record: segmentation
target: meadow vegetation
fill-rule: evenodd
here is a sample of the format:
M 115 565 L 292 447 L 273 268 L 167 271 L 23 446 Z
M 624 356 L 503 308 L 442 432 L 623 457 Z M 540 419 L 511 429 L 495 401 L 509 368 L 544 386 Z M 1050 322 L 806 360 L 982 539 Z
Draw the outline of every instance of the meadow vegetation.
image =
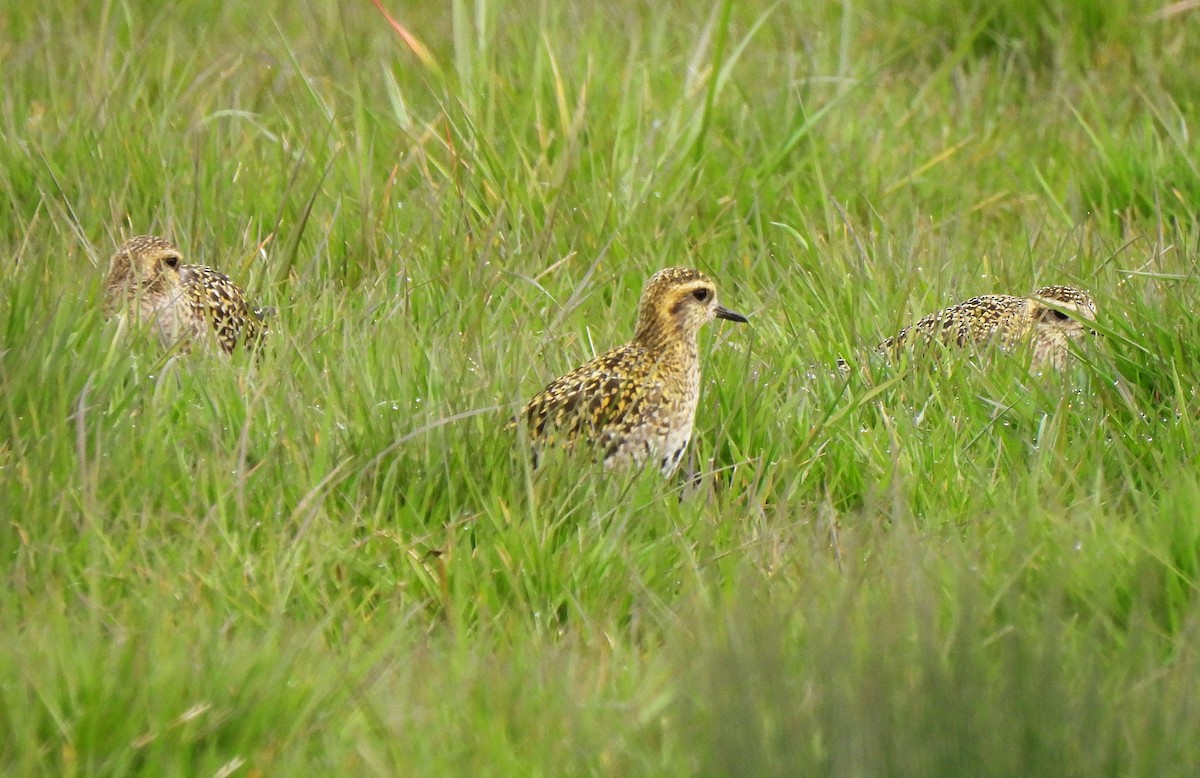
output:
M 1194 775 L 1200 763 L 1200 548 L 1198 247 L 1200 9 L 1136 0 L 931 0 L 468 2 L 102 1 L 0 6 L 0 553 L 0 772 L 9 775 Z M 654 270 L 679 263 L 704 269 L 750 326 L 709 325 L 702 337 L 704 383 L 691 459 L 701 486 L 559 458 L 536 472 L 503 422 L 546 381 L 631 335 L 640 286 Z M 147 335 L 120 336 L 100 315 L 100 280 L 115 245 L 148 231 L 175 239 L 190 260 L 219 266 L 278 315 L 264 359 L 165 352 Z M 980 292 L 1021 293 L 1056 282 L 1082 286 L 1097 298 L 1100 333 L 1062 375 L 1031 375 L 1026 358 L 947 359 L 936 369 L 869 362 L 848 381 L 830 368 L 926 313 Z

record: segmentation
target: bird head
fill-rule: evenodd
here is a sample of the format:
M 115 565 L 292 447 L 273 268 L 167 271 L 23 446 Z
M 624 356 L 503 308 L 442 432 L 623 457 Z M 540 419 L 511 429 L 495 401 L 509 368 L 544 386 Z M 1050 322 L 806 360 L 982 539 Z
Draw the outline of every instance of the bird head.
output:
M 712 280 L 698 270 L 682 267 L 672 267 L 657 272 L 648 281 L 641 297 L 635 341 L 651 344 L 660 344 L 671 339 L 695 340 L 700 328 L 706 323 L 716 318 L 743 323 L 748 322 L 746 317 L 719 305 L 716 287 Z
M 1032 314 L 1036 328 L 1058 331 L 1070 338 L 1079 338 L 1092 329 L 1085 322 L 1095 321 L 1097 312 L 1093 298 L 1086 292 L 1077 288 L 1065 286 L 1049 286 L 1037 289 L 1031 296 Z
M 138 295 L 149 293 L 168 293 L 180 287 L 183 258 L 178 248 L 167 240 L 153 236 L 140 236 L 128 240 L 118 248 L 112 257 L 105 286 L 110 306 L 121 297 L 130 299 Z

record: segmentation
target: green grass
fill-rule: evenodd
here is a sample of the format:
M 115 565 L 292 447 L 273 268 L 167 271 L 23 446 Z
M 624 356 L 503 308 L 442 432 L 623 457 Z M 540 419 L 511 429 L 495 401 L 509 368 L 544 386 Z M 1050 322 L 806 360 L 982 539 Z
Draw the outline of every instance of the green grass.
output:
M 998 2 L 989 13 L 950 0 L 694 3 L 384 3 L 412 44 L 372 4 L 116 0 L 0 9 L 0 252 L 0 553 L 0 772 L 9 775 L 1194 775 L 1200 763 L 1200 603 L 1199 347 L 1197 118 L 1200 11 L 1155 18 L 1159 2 Z M 701 340 L 706 369 L 692 458 L 709 477 L 681 500 L 681 483 L 556 459 L 535 474 L 503 424 L 514 407 L 556 375 L 629 336 L 643 280 L 671 263 L 702 267 L 751 326 L 710 326 Z M 280 315 L 264 359 L 165 354 L 147 337 L 119 335 L 99 313 L 100 280 L 114 245 L 144 231 L 173 237 L 190 258 L 219 266 Z M 1031 376 L 1021 358 L 949 361 L 936 371 L 878 364 L 845 383 L 822 368 L 950 302 L 984 292 L 1022 293 L 1046 283 L 1078 283 L 1095 294 L 1103 334 L 1063 376 Z

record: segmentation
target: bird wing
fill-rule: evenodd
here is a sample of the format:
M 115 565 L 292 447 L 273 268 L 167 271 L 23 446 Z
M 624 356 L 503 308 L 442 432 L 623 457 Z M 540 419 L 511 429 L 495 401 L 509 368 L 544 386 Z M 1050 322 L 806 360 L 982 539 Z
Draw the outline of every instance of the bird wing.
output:
M 214 329 L 222 348 L 228 352 L 232 352 L 240 340 L 252 346 L 258 340 L 260 329 L 265 329 L 263 318 L 252 313 L 241 291 L 225 274 L 206 266 L 189 266 L 189 270 L 195 274 L 195 281 L 187 286 L 193 306 L 201 312 Z
M 530 436 L 536 443 L 547 445 L 571 445 L 582 435 L 595 435 L 602 446 L 612 437 L 626 431 L 641 409 L 662 390 L 654 376 L 645 374 L 645 369 L 650 363 L 640 349 L 625 346 L 606 353 L 553 381 L 527 404 L 521 415 L 527 423 Z
M 983 344 L 993 337 L 1000 328 L 1013 318 L 1015 305 L 1021 303 L 1021 299 L 1002 295 L 983 295 L 926 316 L 911 326 L 903 329 L 895 336 L 884 341 L 877 349 L 881 352 L 891 352 L 909 343 L 919 336 L 929 339 L 937 339 L 948 345 L 965 346 L 972 344 Z

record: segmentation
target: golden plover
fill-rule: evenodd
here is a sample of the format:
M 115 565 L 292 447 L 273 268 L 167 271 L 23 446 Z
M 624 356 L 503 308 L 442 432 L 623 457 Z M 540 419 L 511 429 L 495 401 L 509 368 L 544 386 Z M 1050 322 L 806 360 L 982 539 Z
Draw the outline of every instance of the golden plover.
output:
M 541 449 L 553 446 L 571 448 L 581 441 L 594 449 L 607 465 L 641 465 L 652 461 L 666 477 L 674 472 L 691 437 L 700 391 L 700 369 L 697 340 L 700 327 L 714 318 L 745 323 L 746 317 L 718 305 L 716 286 L 707 276 L 691 268 L 675 267 L 659 271 L 648 280 L 640 301 L 637 326 L 632 341 L 599 356 L 554 381 L 529 401 L 510 428 L 523 418 L 536 456 Z
M 109 316 L 125 309 L 140 323 L 151 324 L 165 345 L 182 341 L 186 349 L 192 340 L 205 338 L 208 332 L 213 332 L 221 349 L 231 353 L 240 341 L 256 346 L 265 330 L 264 317 L 271 311 L 249 307 L 242 291 L 224 274 L 206 266 L 185 264 L 178 248 L 167 240 L 154 236 L 139 236 L 126 241 L 114 253 L 105 283 L 105 313 Z
M 890 357 L 904 348 L 934 342 L 963 347 L 994 345 L 1004 348 L 1018 347 L 1023 343 L 1032 342 L 1032 366 L 1036 368 L 1047 366 L 1060 370 L 1066 364 L 1069 342 L 1091 331 L 1084 321 L 1095 321 L 1097 308 L 1091 296 L 1083 290 L 1066 286 L 1047 286 L 1035 290 L 1030 296 L 990 295 L 979 296 L 925 317 L 882 342 L 875 350 Z

